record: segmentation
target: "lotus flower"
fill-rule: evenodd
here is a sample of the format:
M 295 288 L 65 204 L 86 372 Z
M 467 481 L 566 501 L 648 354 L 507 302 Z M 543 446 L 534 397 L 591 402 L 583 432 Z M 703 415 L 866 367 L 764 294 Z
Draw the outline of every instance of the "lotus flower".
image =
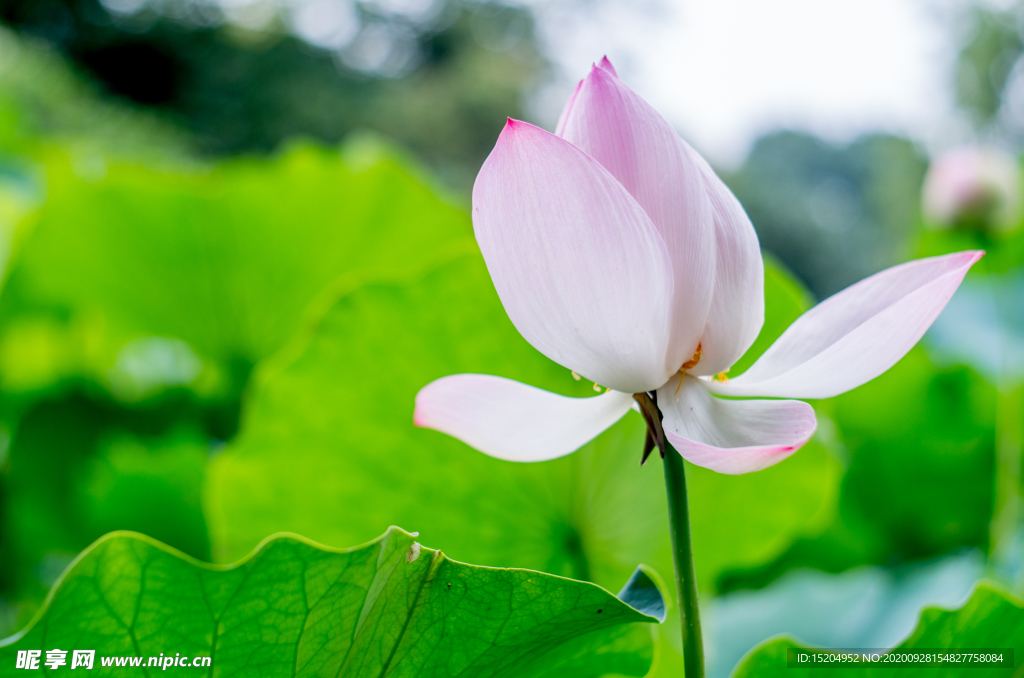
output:
M 475 235 L 500 299 L 515 327 L 535 348 L 555 362 L 609 390 L 591 398 L 570 398 L 496 376 L 466 374 L 444 377 L 424 387 L 416 397 L 415 424 L 445 432 L 492 456 L 513 461 L 540 461 L 570 454 L 621 418 L 634 404 L 634 394 L 656 393 L 665 437 L 686 460 L 722 473 L 737 474 L 760 470 L 784 459 L 808 441 L 817 426 L 813 407 L 798 400 L 729 400 L 716 395 L 782 398 L 825 398 L 847 391 L 883 373 L 909 351 L 939 314 L 981 252 L 966 252 L 910 262 L 876 274 L 829 298 L 803 315 L 741 377 L 717 380 L 751 345 L 764 323 L 763 264 L 756 234 L 741 205 L 708 165 L 651 106 L 620 81 L 606 58 L 578 85 L 564 109 L 554 134 L 510 118 L 474 183 L 472 212 Z
M 1012 156 L 997 149 L 978 146 L 963 146 L 941 155 L 930 167 L 922 190 L 922 204 L 926 225 L 942 230 L 962 224 L 979 226 L 995 231 L 1010 231 L 1020 226 L 1024 204 L 1021 172 L 1017 160 Z

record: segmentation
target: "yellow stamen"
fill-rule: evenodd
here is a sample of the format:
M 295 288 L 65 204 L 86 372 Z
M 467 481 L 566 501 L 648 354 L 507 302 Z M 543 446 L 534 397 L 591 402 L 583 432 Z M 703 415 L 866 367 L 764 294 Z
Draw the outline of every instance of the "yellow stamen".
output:
M 685 371 L 691 369 L 697 365 L 701 358 L 702 354 L 702 345 L 699 343 L 693 356 L 690 360 L 684 362 L 679 371 L 685 373 Z
M 572 376 L 576 381 L 580 381 L 581 379 L 580 375 L 575 372 L 576 371 L 571 371 Z
M 696 366 L 701 359 L 702 353 L 702 346 L 700 342 L 698 345 L 692 358 L 683 363 L 678 372 L 680 376 L 679 383 L 675 392 L 677 394 L 679 393 L 686 371 Z
M 598 384 L 595 383 L 593 389 L 597 392 L 601 392 L 601 390 L 603 387 Z

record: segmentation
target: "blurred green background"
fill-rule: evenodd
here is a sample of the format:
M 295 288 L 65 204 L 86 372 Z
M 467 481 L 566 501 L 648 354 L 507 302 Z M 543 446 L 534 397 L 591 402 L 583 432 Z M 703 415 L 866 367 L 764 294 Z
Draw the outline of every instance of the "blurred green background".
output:
M 63 568 L 90 542 L 115 528 L 142 531 L 200 559 L 230 563 L 275 531 L 290 530 L 334 546 L 352 546 L 399 525 L 465 563 L 535 568 L 619 588 L 639 561 L 672 575 L 658 465 L 637 468 L 643 425 L 632 415 L 574 456 L 534 466 L 502 463 L 410 422 L 415 392 L 432 379 L 462 370 L 501 374 L 570 395 L 591 392 L 525 344 L 505 317 L 472 238 L 468 190 L 506 117 L 530 117 L 529 98 L 554 74 L 530 6 L 471 0 L 447 0 L 410 13 L 380 2 L 349 5 L 358 32 L 339 50 L 335 34 L 298 38 L 274 3 L 215 4 L 185 0 L 5 0 L 0 3 L 0 452 L 0 638 L 26 624 Z M 969 293 L 995 299 L 993 314 L 976 321 L 971 297 L 888 374 L 846 395 L 817 403 L 820 431 L 802 452 L 763 473 L 731 478 L 690 466 L 693 530 L 712 675 L 726 675 L 746 650 L 779 630 L 822 644 L 893 643 L 909 630 L 921 604 L 958 602 L 977 578 L 991 576 L 1020 592 L 1024 548 L 1017 522 L 1024 399 L 1009 357 L 1024 343 L 1024 235 L 923 229 L 919 196 L 929 157 L 912 141 L 879 132 L 840 146 L 804 132 L 775 131 L 759 139 L 741 167 L 724 175 L 751 216 L 767 255 L 767 325 L 737 374 L 812 303 L 875 271 L 913 257 L 981 246 L 991 252 L 964 283 Z M 1022 51 L 1019 10 L 976 7 L 959 46 L 956 93 L 978 139 L 1014 139 L 1001 114 L 1004 86 Z M 678 631 L 668 622 L 658 671 L 669 676 L 678 665 Z M 966 323 L 996 337 L 994 346 L 950 330 Z

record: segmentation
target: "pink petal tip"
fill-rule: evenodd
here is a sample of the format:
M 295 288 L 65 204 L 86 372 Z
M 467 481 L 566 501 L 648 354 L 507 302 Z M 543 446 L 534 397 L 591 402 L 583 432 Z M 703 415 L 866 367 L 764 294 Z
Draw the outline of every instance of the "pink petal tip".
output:
M 616 70 L 606 55 L 605 55 L 597 65 L 600 68 L 609 73 L 617 78 L 618 76 Z

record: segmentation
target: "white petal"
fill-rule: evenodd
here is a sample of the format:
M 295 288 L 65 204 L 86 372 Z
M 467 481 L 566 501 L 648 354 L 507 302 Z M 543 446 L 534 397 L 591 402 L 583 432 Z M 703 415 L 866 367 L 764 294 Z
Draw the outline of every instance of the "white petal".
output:
M 664 358 L 668 341 L 673 279 L 672 266 L 663 240 L 641 207 L 599 163 L 565 140 L 526 123 L 510 120 L 476 179 L 473 192 L 473 220 L 475 233 L 495 287 L 512 322 L 531 344 L 554 361 L 602 385 L 630 393 L 652 390 L 663 384 L 678 365 L 666 369 Z
M 913 347 L 946 305 L 970 267 L 984 253 L 971 251 L 918 260 L 893 267 L 863 280 L 825 300 L 797 319 L 746 373 L 725 383 L 712 382 L 709 388 L 724 395 L 814 398 L 832 397 L 856 387 L 884 373 Z
M 666 437 L 681 455 L 693 464 L 726 474 L 741 474 L 761 470 L 781 461 L 805 444 L 815 431 L 816 421 L 813 408 L 805 402 L 790 400 L 730 400 L 713 397 L 701 379 L 685 376 L 680 388 L 678 375 L 658 391 L 658 404 L 664 416 L 663 425 Z
M 756 232 L 739 201 L 702 158 L 699 163 L 713 208 L 716 244 L 715 284 L 708 322 L 701 339 L 702 357 L 699 363 L 687 372 L 697 375 L 713 375 L 724 371 L 734 364 L 754 342 L 764 323 L 764 276 L 763 261 Z
M 672 260 L 674 287 L 672 302 L 672 332 L 665 357 L 668 374 L 672 373 L 692 357 L 706 325 L 710 308 L 715 274 L 715 236 L 711 200 L 706 189 L 699 155 L 683 141 L 669 123 L 651 106 L 616 77 L 610 63 L 602 60 L 579 85 L 567 105 L 558 128 L 559 134 L 602 164 L 641 205 L 661 234 Z
M 428 384 L 417 394 L 414 422 L 417 426 L 434 429 L 446 433 L 491 456 L 509 461 L 532 462 L 552 459 L 569 454 L 581 447 L 620 419 L 631 407 L 634 401 L 631 395 L 615 391 L 588 398 L 565 397 L 511 380 L 487 375 L 462 374 L 444 377 Z

